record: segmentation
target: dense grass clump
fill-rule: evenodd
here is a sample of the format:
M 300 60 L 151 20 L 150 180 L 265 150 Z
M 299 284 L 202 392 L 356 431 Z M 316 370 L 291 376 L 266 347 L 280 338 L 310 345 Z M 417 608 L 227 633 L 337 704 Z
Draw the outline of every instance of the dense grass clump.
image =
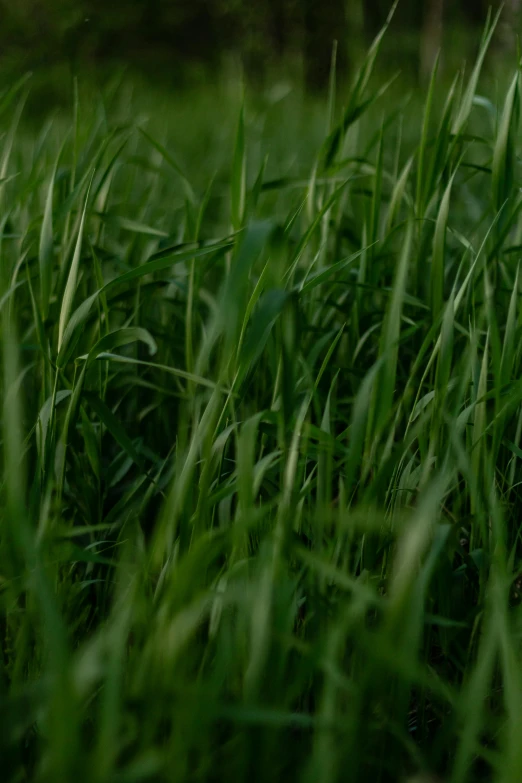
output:
M 486 30 L 476 66 L 442 94 L 436 68 L 421 111 L 371 85 L 379 36 L 338 111 L 332 78 L 325 133 L 307 176 L 290 163 L 273 177 L 255 142 L 261 115 L 251 124 L 248 103 L 239 113 L 235 142 L 215 159 L 203 144 L 195 177 L 128 102 L 122 122 L 110 97 L 95 107 L 75 99 L 72 128 L 55 117 L 36 135 L 23 126 L 24 81 L 0 99 L 0 301 L 3 411 L 0 552 L 1 780 L 88 783 L 198 781 L 394 781 L 431 773 L 455 782 L 487 780 L 517 783 L 522 779 L 522 545 L 522 317 L 519 267 L 522 250 L 519 125 L 520 73 L 492 100 L 478 94 L 479 74 L 494 24 Z

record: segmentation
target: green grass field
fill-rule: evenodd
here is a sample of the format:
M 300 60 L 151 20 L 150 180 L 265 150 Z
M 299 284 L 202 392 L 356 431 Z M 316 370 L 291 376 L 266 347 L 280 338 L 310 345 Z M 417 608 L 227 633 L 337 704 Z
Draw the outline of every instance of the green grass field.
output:
M 338 782 L 429 780 L 519 783 L 522 779 L 522 315 L 521 303 L 522 211 L 519 128 L 520 78 L 515 59 L 506 87 L 482 91 L 481 68 L 494 23 L 485 32 L 477 63 L 448 86 L 435 73 L 420 102 L 396 81 L 390 86 L 373 74 L 381 38 L 373 45 L 349 91 L 336 89 L 333 76 L 328 100 L 312 104 L 276 85 L 270 96 L 241 99 L 238 91 L 192 102 L 107 85 L 102 99 L 75 92 L 72 116 L 52 115 L 39 129 L 25 122 L 24 103 L 30 82 L 22 80 L 0 97 L 1 526 L 0 531 L 0 778 L 3 783 Z

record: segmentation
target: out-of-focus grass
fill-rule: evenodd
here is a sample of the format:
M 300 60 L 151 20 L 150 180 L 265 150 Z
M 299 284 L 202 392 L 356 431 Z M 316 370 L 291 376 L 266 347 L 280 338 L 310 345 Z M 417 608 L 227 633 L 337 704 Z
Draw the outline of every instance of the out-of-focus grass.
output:
M 190 102 L 108 86 L 99 102 L 76 90 L 71 120 L 53 116 L 36 132 L 23 123 L 26 81 L 13 86 L 0 100 L 0 296 L 3 416 L 0 557 L 1 690 L 0 737 L 3 781 L 50 781 L 385 781 L 432 773 L 454 782 L 521 780 L 520 543 L 522 424 L 520 273 L 519 72 L 502 94 L 481 95 L 480 66 L 445 89 L 435 75 L 422 104 L 372 78 L 378 40 L 348 92 L 331 88 L 329 102 L 312 104 L 276 88 L 264 99 L 216 92 Z

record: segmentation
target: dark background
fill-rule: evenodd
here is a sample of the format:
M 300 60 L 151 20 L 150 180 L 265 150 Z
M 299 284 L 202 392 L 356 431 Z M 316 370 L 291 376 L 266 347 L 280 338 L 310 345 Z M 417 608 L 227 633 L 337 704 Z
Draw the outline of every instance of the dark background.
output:
M 147 0 L 0 0 L 0 69 L 37 69 L 68 63 L 73 70 L 94 64 L 98 66 L 119 62 L 158 77 L 168 74 L 183 82 L 196 78 L 208 78 L 230 60 L 240 62 L 249 80 L 263 80 L 274 67 L 298 62 L 307 89 L 322 88 L 328 77 L 333 39 L 338 39 L 338 68 L 341 75 L 349 73 L 350 67 L 384 22 L 392 3 L 388 0 Z M 476 43 L 490 4 L 487 0 L 400 0 L 393 23 L 388 55 L 422 79 L 430 69 L 435 53 L 441 44 L 465 55 L 468 40 Z M 520 0 L 507 0 L 504 16 L 504 32 L 517 30 Z

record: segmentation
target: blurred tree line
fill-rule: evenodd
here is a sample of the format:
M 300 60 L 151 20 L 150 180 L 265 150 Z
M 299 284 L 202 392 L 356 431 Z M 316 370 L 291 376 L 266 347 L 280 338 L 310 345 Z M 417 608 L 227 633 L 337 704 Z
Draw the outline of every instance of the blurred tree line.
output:
M 282 58 L 300 57 L 304 65 L 306 83 L 312 88 L 322 86 L 328 77 L 333 39 L 339 40 L 338 66 L 342 72 L 348 68 L 357 51 L 365 47 L 382 25 L 390 9 L 391 0 L 111 0 L 0 0 L 0 51 L 5 56 L 19 56 L 29 68 L 66 59 L 72 62 L 118 60 L 140 65 L 163 63 L 181 67 L 196 63 L 216 67 L 230 54 L 239 56 L 250 75 L 262 77 L 268 67 Z M 483 24 L 491 0 L 400 0 L 394 21 L 393 35 L 413 34 L 418 47 L 415 56 L 421 72 L 428 70 L 440 44 L 443 28 L 456 24 L 477 27 Z M 507 0 L 506 14 L 514 20 L 522 0 Z

